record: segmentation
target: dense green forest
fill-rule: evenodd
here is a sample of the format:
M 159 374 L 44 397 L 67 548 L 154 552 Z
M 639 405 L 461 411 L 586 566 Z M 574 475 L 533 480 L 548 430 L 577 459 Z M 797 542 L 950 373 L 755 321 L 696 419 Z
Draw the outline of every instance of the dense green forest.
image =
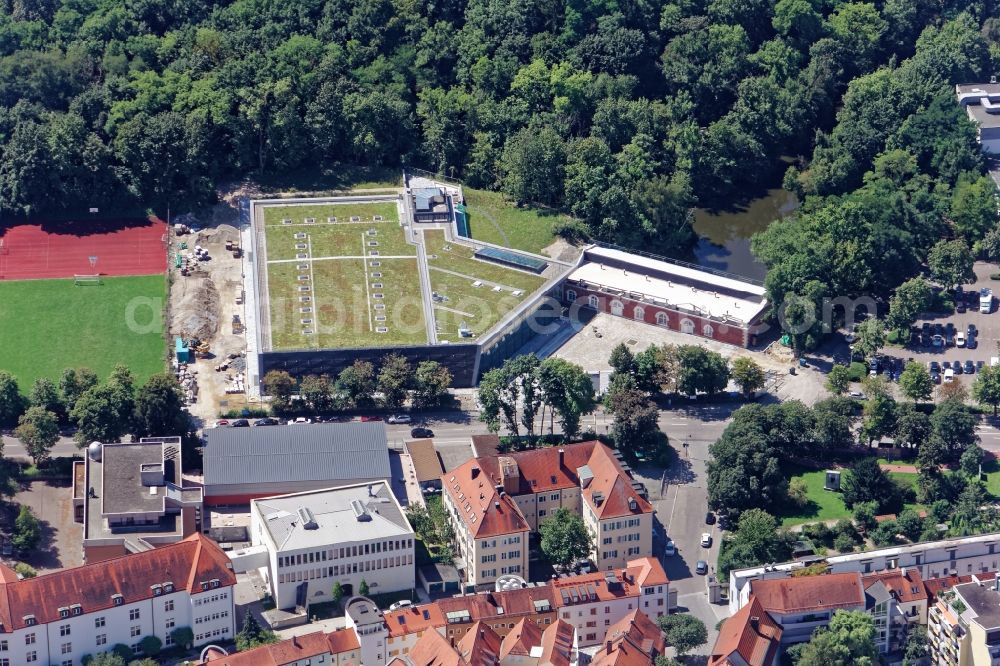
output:
M 576 232 L 675 255 L 691 239 L 690 208 L 735 200 L 785 176 L 785 185 L 809 197 L 801 219 L 778 225 L 757 246 L 771 270 L 773 294 L 841 289 L 888 289 L 914 270 L 942 229 L 961 183 L 974 183 L 983 169 L 973 129 L 953 100 L 950 84 L 989 76 L 1000 64 L 1000 20 L 992 0 L 672 0 L 234 0 L 0 0 L 0 212 L 33 216 L 62 214 L 90 206 L 191 208 L 212 200 L 216 183 L 227 179 L 301 173 L 315 176 L 352 166 L 419 166 L 461 178 L 474 187 L 500 189 L 514 200 L 561 208 L 579 219 Z

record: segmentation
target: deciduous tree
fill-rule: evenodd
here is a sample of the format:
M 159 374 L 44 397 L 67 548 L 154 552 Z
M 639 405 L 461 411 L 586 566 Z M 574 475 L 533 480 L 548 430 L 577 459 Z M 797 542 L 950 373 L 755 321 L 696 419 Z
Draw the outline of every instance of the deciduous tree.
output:
M 541 550 L 553 564 L 568 568 L 576 561 L 589 557 L 593 545 L 591 536 L 585 525 L 581 516 L 572 512 L 565 508 L 560 508 L 539 524 L 540 544 Z
M 36 466 L 46 460 L 60 436 L 57 417 L 52 413 L 39 406 L 32 406 L 19 418 L 19 424 L 14 433 L 20 441 Z

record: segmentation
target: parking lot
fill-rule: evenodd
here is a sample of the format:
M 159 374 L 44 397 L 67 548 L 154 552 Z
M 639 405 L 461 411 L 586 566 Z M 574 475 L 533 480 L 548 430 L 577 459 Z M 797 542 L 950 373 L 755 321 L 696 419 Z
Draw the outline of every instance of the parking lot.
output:
M 1000 282 L 989 280 L 989 275 L 996 270 L 996 266 L 978 261 L 975 266 L 977 280 L 975 284 L 964 286 L 963 293 L 974 293 L 974 300 L 969 300 L 964 312 L 957 311 L 949 316 L 917 320 L 914 330 L 923 331 L 925 322 L 932 333 L 939 326 L 946 341 L 942 346 L 936 347 L 924 336 L 918 335 L 916 340 L 912 339 L 904 348 L 887 346 L 883 351 L 885 356 L 900 357 L 905 361 L 911 358 L 927 366 L 932 360 L 944 367 L 945 362 L 952 367 L 957 361 L 964 367 L 969 360 L 974 365 L 989 365 L 992 357 L 998 356 L 997 342 L 1000 338 L 1000 315 L 997 296 L 995 292 L 990 313 L 980 313 L 978 292 L 983 286 L 995 290 L 1000 289 Z M 970 324 L 978 331 L 973 346 L 957 346 L 957 333 L 966 334 Z M 955 373 L 955 380 L 971 385 L 976 375 L 965 373 L 963 368 L 962 374 Z M 947 345 L 949 323 L 953 328 L 952 345 Z

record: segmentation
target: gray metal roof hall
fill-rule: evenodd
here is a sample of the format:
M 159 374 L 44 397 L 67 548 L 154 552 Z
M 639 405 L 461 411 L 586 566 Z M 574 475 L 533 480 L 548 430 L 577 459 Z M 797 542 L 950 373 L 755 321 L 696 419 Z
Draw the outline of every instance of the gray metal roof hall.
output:
M 206 503 L 211 504 L 248 502 L 250 498 L 367 481 L 391 478 L 385 425 L 381 422 L 350 422 L 325 424 L 245 427 L 217 427 L 205 431 L 204 476 Z

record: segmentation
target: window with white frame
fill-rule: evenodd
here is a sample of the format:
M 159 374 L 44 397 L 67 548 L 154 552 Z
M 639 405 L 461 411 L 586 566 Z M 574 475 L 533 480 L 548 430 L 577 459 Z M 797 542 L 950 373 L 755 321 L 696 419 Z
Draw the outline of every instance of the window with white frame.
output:
M 705 324 L 702 330 L 704 337 L 713 337 L 714 333 L 713 327 L 709 324 Z
M 577 299 L 577 294 L 575 290 L 569 289 L 566 292 L 566 300 L 569 302 L 573 302 Z
M 595 309 L 599 309 L 599 298 L 595 295 L 588 295 L 588 306 Z
M 682 333 L 690 334 L 694 334 L 694 322 L 689 319 L 685 318 L 681 320 L 680 328 Z
M 644 320 L 645 314 L 643 306 L 636 306 L 633 311 L 633 318 L 640 321 Z
M 97 634 L 95 642 L 96 646 L 102 646 L 107 644 L 107 634 Z
M 668 322 L 667 315 L 663 312 L 658 312 L 656 316 L 656 321 L 657 325 L 663 326 L 667 326 Z
M 613 300 L 610 307 L 612 315 L 618 316 L 622 316 L 623 312 L 623 303 L 617 300 Z

